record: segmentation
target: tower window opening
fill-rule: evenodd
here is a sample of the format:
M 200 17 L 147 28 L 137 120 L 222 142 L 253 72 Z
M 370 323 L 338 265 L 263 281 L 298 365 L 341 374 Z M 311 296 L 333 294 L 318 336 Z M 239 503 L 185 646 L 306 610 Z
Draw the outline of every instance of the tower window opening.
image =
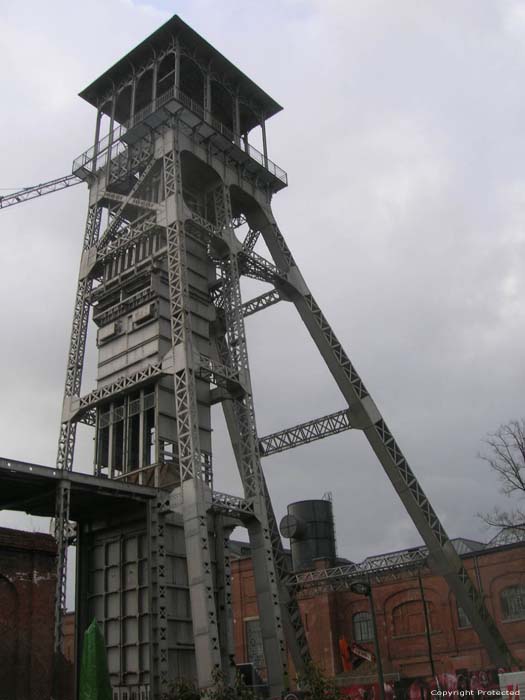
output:
M 157 94 L 159 96 L 166 92 L 174 85 L 175 79 L 175 53 L 170 53 L 160 62 L 157 73 Z
M 155 412 L 153 407 L 145 412 L 144 428 L 145 432 L 144 438 L 144 465 L 148 466 L 155 463 L 155 445 L 156 441 L 155 436 Z
M 204 103 L 204 87 L 205 85 L 204 76 L 198 65 L 192 60 L 186 56 L 181 56 L 180 67 L 180 88 L 182 92 L 197 104 L 202 107 Z

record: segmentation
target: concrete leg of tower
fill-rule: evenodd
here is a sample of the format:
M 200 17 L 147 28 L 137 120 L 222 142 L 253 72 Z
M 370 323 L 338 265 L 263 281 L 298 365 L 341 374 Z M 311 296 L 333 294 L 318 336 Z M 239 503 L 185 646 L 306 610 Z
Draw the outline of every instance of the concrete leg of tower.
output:
M 269 687 L 270 697 L 278 697 L 289 687 L 286 648 L 284 641 L 284 630 L 282 622 L 280 601 L 275 592 L 277 582 L 270 580 L 270 574 L 274 571 L 273 564 L 273 557 L 268 530 L 264 528 L 259 520 L 254 520 L 248 527 L 255 582 L 260 624 L 267 671 L 267 679 Z
M 199 479 L 189 479 L 171 493 L 170 504 L 173 510 L 180 513 L 183 518 L 186 548 L 187 564 L 194 638 L 195 652 L 199 689 L 206 689 L 212 685 L 214 672 L 220 669 L 221 662 L 219 636 L 215 608 L 215 598 L 211 568 L 211 555 L 208 534 L 208 519 L 207 512 L 211 506 L 212 498 L 211 489 Z
M 229 539 L 233 530 L 239 523 L 228 517 L 219 514 L 214 518 L 216 574 L 217 608 L 222 666 L 224 677 L 229 684 L 233 684 L 235 680 L 235 669 L 233 624 L 233 615 L 231 593 L 231 574 L 229 544 Z

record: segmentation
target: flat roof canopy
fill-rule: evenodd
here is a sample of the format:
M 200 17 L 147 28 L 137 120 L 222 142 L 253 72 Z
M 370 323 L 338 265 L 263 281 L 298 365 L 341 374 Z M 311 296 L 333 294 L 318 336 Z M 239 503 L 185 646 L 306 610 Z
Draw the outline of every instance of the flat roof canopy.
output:
M 154 56 L 155 50 L 165 49 L 173 38 L 177 37 L 184 46 L 195 51 L 201 62 L 210 66 L 213 72 L 220 73 L 232 84 L 239 87 L 243 96 L 252 99 L 260 108 L 267 119 L 283 109 L 280 105 L 202 37 L 184 22 L 178 15 L 174 16 L 105 72 L 79 94 L 84 99 L 94 106 L 98 106 L 98 100 L 105 95 L 117 84 L 128 76 L 133 66 L 137 68 Z
M 40 516 L 54 517 L 56 493 L 60 481 L 64 479 L 70 482 L 71 493 L 70 502 L 70 516 L 72 520 L 82 521 L 113 514 L 136 511 L 157 495 L 157 489 L 126 483 L 76 472 L 65 472 L 47 467 L 4 458 L 0 458 L 0 509 L 14 510 Z

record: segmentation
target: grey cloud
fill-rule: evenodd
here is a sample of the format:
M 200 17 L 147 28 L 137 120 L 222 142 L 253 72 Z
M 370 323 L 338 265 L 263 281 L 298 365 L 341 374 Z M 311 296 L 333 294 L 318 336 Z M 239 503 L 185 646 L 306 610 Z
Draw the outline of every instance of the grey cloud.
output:
M 523 113 L 525 11 L 523 2 L 412 3 L 310 1 L 258 2 L 187 0 L 176 5 L 180 15 L 286 107 L 268 126 L 270 157 L 289 171 L 290 187 L 275 198 L 274 211 L 308 283 L 378 403 L 451 536 L 487 537 L 474 513 L 500 502 L 496 481 L 476 457 L 484 433 L 522 413 L 524 323 L 522 267 L 525 244 L 523 221 L 525 199 Z M 0 126 L 2 187 L 30 184 L 68 172 L 72 158 L 91 144 L 95 115 L 75 94 L 170 15 L 171 3 L 94 2 L 83 6 L 58 0 L 51 19 L 42 5 L 32 1 L 0 12 L 0 33 L 7 61 Z M 86 202 L 79 187 L 1 213 L 3 251 L 0 280 L 2 395 L 0 425 L 4 455 L 51 464 L 54 460 L 70 320 Z M 333 491 L 340 554 L 353 558 L 417 543 L 419 539 L 362 436 L 352 432 L 266 460 L 265 468 L 279 516 L 288 502 Z M 278 305 L 247 321 L 259 433 L 263 434 L 343 407 L 343 401 L 290 305 Z M 227 491 L 240 488 L 223 435 L 216 429 L 218 487 Z M 87 471 L 91 462 L 89 435 L 83 436 L 78 463 Z

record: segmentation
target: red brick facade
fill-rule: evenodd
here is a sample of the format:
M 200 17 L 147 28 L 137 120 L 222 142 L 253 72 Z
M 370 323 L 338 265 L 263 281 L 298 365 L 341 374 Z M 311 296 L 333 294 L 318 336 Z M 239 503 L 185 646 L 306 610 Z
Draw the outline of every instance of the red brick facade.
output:
M 0 700 L 41 700 L 50 697 L 51 692 L 53 661 L 53 620 L 55 585 L 55 542 L 51 536 L 0 528 Z
M 430 650 L 426 632 L 420 584 L 417 575 L 404 580 L 374 585 L 372 591 L 377 619 L 378 636 L 385 677 L 390 680 L 431 677 L 431 655 L 436 675 L 451 674 L 466 670 L 470 672 L 489 669 L 493 667 L 475 632 L 461 623 L 454 598 L 442 577 L 427 574 L 422 576 L 422 584 L 431 625 Z M 366 663 L 344 674 L 338 640 L 345 638 L 348 643 L 355 641 L 373 653 L 373 642 L 356 639 L 355 614 L 369 612 L 369 602 L 367 598 L 346 591 L 303 595 L 300 605 L 313 659 L 328 675 L 335 676 L 342 685 L 371 682 L 376 674 L 375 664 Z M 470 554 L 463 559 L 467 569 L 485 596 L 486 604 L 515 656 L 525 662 L 525 614 L 509 615 L 505 609 L 504 592 L 520 585 L 525 591 L 525 544 L 514 544 Z M 236 659 L 238 663 L 249 661 L 247 633 L 247 622 L 258 617 L 252 566 L 249 557 L 232 561 L 233 611 Z

